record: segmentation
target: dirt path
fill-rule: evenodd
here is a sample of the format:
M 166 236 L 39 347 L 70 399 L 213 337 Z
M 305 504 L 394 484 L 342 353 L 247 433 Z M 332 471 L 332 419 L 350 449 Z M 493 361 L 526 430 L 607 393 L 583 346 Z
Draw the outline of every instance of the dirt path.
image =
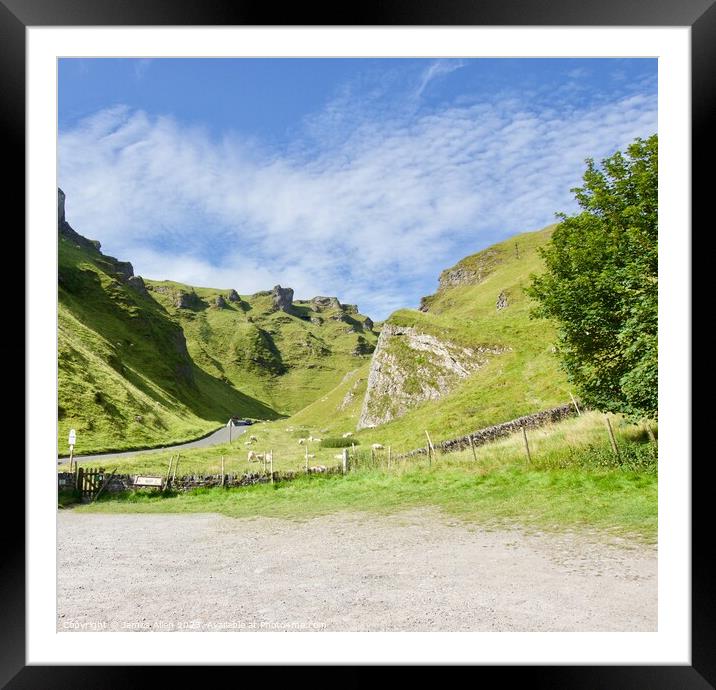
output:
M 215 515 L 84 514 L 70 510 L 58 513 L 58 630 L 433 631 L 655 631 L 657 627 L 657 548 L 612 539 L 609 544 L 592 534 L 525 534 L 517 530 L 490 531 L 446 517 L 435 510 L 420 509 L 389 516 L 362 514 L 331 515 L 300 522 L 271 519 L 233 519 Z

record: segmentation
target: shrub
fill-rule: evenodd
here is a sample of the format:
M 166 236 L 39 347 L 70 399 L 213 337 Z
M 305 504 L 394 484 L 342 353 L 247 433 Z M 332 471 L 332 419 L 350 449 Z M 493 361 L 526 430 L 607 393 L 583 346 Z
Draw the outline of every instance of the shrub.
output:
M 338 437 L 330 437 L 322 439 L 319 445 L 322 448 L 341 448 L 350 447 L 353 445 L 359 445 L 359 441 L 351 437 L 346 438 Z

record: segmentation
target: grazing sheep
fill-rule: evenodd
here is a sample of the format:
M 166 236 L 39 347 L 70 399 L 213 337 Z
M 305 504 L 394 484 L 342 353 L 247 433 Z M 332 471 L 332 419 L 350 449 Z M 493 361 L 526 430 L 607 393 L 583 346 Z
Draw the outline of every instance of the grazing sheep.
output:
M 327 472 L 327 467 L 322 465 L 318 465 L 320 466 L 312 466 L 308 468 L 309 472 L 321 473 L 326 472 Z
M 302 438 L 298 440 L 298 444 L 300 445 L 304 445 L 306 443 L 306 439 L 304 438 Z
M 352 436 L 354 434 L 351 432 L 347 432 L 342 434 L 342 438 L 347 438 Z
M 255 451 L 252 450 L 248 452 L 248 454 L 247 461 L 250 462 L 254 461 L 256 459 L 256 455 L 257 455 Z
M 245 441 L 244 444 L 245 446 L 249 446 L 253 444 L 252 443 L 251 441 Z
M 257 461 L 259 462 L 264 460 L 266 458 L 266 454 L 264 453 L 258 453 L 254 451 L 249 451 L 247 460 L 249 461 L 247 462 Z
M 314 459 L 316 457 L 315 454 L 307 454 L 307 456 L 306 457 L 310 459 Z
M 249 437 L 249 441 L 252 442 L 257 442 L 258 440 L 256 436 L 252 435 Z
M 343 455 L 341 454 L 337 454 L 333 456 L 335 458 L 333 459 L 341 460 L 343 459 Z
M 384 448 L 385 447 L 381 444 L 379 443 L 375 443 L 370 447 L 374 450 L 380 450 Z

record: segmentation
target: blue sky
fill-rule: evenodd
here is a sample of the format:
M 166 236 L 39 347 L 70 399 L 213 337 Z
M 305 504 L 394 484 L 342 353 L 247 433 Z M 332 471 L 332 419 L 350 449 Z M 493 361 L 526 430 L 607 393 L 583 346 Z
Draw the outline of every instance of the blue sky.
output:
M 576 210 L 570 189 L 580 183 L 586 157 L 600 160 L 639 137 L 657 132 L 657 61 L 650 59 L 360 59 L 61 59 L 59 65 L 59 183 L 67 195 L 67 218 L 77 231 L 101 242 L 105 252 L 132 262 L 138 275 L 253 293 L 279 284 L 295 288 L 297 299 L 332 294 L 380 320 L 399 307 L 416 307 L 421 296 L 434 292 L 440 271 L 467 255 L 518 232 L 538 229 L 554 221 L 555 212 Z

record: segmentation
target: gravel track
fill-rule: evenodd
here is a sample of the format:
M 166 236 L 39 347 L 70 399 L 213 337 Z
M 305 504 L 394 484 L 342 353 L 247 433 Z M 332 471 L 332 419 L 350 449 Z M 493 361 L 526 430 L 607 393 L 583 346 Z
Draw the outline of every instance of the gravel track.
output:
M 657 548 L 591 532 L 553 534 L 506 529 L 494 530 L 452 519 L 435 509 L 417 509 L 386 516 L 364 513 L 337 514 L 298 521 L 265 518 L 237 519 L 211 514 L 88 514 L 66 509 L 58 512 L 58 595 L 57 630 L 404 631 L 655 631 L 657 627 Z

